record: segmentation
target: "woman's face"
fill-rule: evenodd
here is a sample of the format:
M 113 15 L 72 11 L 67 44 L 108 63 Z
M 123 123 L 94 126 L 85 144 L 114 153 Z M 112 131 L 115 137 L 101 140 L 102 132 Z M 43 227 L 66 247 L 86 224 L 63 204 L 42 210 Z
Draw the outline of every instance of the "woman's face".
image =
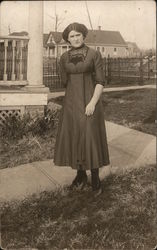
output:
M 71 46 L 76 48 L 81 46 L 83 44 L 84 40 L 83 34 L 79 32 L 73 30 L 69 33 L 68 38 L 69 43 L 70 41 Z

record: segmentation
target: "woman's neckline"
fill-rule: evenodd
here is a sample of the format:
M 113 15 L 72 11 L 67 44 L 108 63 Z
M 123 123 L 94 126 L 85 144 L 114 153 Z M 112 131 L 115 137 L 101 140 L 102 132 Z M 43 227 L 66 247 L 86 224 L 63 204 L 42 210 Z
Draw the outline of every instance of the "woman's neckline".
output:
M 72 47 L 71 50 L 78 50 L 86 46 L 85 45 L 84 42 L 81 46 L 77 47 Z

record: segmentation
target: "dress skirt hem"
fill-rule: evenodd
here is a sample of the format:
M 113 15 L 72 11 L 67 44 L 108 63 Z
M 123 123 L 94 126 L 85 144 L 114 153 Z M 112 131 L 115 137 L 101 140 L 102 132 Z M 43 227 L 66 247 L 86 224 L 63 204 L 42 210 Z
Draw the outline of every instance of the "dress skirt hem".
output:
M 80 169 L 84 170 L 88 170 L 102 168 L 109 165 L 111 163 L 109 162 L 107 163 L 98 165 L 100 166 L 98 167 L 88 168 L 90 167 L 86 166 L 84 168 L 84 164 L 80 164 L 82 163 L 79 164 L 83 167 Z M 79 170 L 79 165 L 77 166 L 70 166 L 72 165 L 67 163 L 63 164 L 65 163 L 60 163 L 54 162 L 55 165 L 59 167 L 71 167 L 72 169 Z

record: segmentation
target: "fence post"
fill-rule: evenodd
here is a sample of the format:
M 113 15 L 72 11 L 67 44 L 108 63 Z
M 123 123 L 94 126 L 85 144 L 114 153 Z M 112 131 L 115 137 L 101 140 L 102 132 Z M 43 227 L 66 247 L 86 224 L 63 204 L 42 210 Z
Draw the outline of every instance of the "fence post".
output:
M 108 72 L 107 76 L 108 74 L 107 80 L 107 84 L 110 84 L 111 78 L 111 62 L 110 55 L 108 55 L 107 62 L 107 68 Z
M 148 80 L 150 80 L 150 57 L 148 55 Z
M 118 56 L 118 75 L 120 81 L 120 58 Z
M 103 60 L 103 70 L 105 79 L 105 81 L 107 77 L 106 76 L 106 57 L 104 57 Z
M 143 61 L 142 54 L 141 52 L 140 59 L 140 65 L 139 70 L 140 76 L 139 85 L 143 85 Z

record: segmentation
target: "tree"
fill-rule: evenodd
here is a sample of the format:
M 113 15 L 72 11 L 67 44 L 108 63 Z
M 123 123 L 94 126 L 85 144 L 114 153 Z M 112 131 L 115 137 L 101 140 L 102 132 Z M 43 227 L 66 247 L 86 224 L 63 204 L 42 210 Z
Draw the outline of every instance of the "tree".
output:
M 56 12 L 56 6 L 55 8 L 55 16 L 50 16 L 52 15 L 47 14 L 51 19 L 55 20 L 55 33 L 54 37 L 56 45 L 56 61 L 58 66 L 58 45 L 60 41 L 57 39 L 57 34 L 59 25 L 65 20 L 65 16 L 64 18 L 62 13 L 61 17 L 60 18 Z M 67 12 L 67 11 L 66 9 L 63 13 L 66 14 Z

